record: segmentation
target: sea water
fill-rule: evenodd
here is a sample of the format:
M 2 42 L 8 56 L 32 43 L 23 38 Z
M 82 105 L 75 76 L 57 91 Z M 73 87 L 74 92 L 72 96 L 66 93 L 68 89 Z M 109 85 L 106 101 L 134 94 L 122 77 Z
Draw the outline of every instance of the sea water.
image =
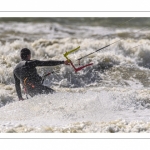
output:
M 150 22 L 150 18 L 135 18 L 129 21 L 132 18 L 0 18 L 0 108 L 0 132 L 3 133 L 22 133 L 26 132 L 39 133 L 51 132 L 62 133 L 117 133 L 150 132 L 150 54 L 150 46 L 149 37 L 150 31 L 147 27 Z M 77 68 L 85 64 L 93 63 L 93 65 L 85 68 L 76 73 L 72 67 L 64 65 L 43 67 L 37 67 L 38 74 L 42 76 L 47 73 L 52 72 L 45 80 L 44 84 L 56 90 L 56 94 L 40 95 L 26 99 L 26 96 L 22 88 L 24 101 L 19 101 L 16 92 L 14 83 L 13 70 L 16 65 L 20 60 L 20 50 L 25 47 L 30 49 L 32 53 L 32 59 L 45 60 L 65 60 L 64 53 L 77 47 L 80 46 L 79 50 L 67 56 L 69 57 Z M 80 63 L 76 60 L 91 53 L 93 54 L 81 59 Z M 94 53 L 97 50 L 108 45 L 111 45 L 106 48 Z

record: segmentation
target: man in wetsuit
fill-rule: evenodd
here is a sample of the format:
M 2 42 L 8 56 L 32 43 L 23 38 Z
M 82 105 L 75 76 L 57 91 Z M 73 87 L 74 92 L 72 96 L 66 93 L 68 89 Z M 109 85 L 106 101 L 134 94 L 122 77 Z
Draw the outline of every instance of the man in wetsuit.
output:
M 31 56 L 31 52 L 29 49 L 25 48 L 23 48 L 20 53 L 20 54 L 22 61 L 19 62 L 13 71 L 15 82 L 15 86 L 16 90 L 19 100 L 23 100 L 21 90 L 20 83 L 22 83 L 23 87 L 24 87 L 26 92 L 32 97 L 38 94 L 46 94 L 55 92 L 54 90 L 48 87 L 43 85 L 42 82 L 42 77 L 38 75 L 36 68 L 38 66 L 53 66 L 63 64 L 67 65 L 70 63 L 67 61 L 44 61 L 34 60 L 30 60 Z

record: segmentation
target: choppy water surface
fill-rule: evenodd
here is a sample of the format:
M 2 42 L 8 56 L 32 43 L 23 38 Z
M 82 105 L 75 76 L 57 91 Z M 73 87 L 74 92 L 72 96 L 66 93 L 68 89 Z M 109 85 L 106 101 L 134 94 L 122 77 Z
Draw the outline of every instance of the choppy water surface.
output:
M 0 18 L 0 107 L 0 132 L 90 132 L 150 132 L 150 68 L 150 53 L 149 30 L 148 26 L 150 22 L 150 18 L 135 18 L 129 21 L 132 18 Z M 18 101 L 14 85 L 14 80 L 12 72 L 14 67 L 20 60 L 19 52 L 24 46 L 32 50 L 32 59 L 47 60 L 65 60 L 63 55 L 65 52 L 80 46 L 79 50 L 71 54 L 69 57 L 74 63 L 77 68 L 79 65 L 77 59 L 89 54 L 109 44 L 113 44 L 108 47 L 81 60 L 81 66 L 92 62 L 93 65 L 84 69 L 77 73 L 75 73 L 72 67 L 62 65 L 55 67 L 39 67 L 37 72 L 41 75 L 54 71 L 54 73 L 47 77 L 44 84 L 56 89 L 57 93 L 52 95 L 38 95 L 23 101 Z

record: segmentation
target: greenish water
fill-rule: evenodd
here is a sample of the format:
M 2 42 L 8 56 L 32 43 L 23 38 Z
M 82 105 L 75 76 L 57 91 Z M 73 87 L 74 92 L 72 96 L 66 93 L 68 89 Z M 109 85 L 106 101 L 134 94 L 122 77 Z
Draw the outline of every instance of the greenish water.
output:
M 138 27 L 149 26 L 150 22 L 150 18 L 142 17 L 136 17 L 133 16 L 129 17 L 2 17 L 0 18 L 0 22 L 26 22 L 39 23 L 44 22 L 57 23 L 65 25 L 74 25 L 72 24 L 79 25 L 100 26 L 113 27 L 111 26 L 118 27 Z M 131 19 L 134 18 L 129 24 L 125 22 Z

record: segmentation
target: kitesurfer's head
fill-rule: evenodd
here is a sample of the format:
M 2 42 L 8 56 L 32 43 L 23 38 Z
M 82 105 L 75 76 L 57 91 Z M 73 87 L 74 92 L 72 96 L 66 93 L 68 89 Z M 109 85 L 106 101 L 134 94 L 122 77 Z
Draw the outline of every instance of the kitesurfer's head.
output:
M 31 51 L 27 48 L 23 48 L 20 52 L 21 59 L 24 60 L 30 60 L 31 55 Z

